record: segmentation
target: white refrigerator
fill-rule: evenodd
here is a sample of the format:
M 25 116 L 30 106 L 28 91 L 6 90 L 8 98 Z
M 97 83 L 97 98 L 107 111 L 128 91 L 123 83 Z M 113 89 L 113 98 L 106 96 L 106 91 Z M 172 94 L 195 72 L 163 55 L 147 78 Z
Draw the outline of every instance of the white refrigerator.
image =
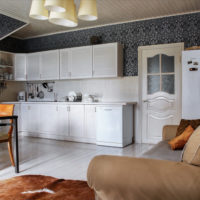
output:
M 191 50 L 189 51 L 183 51 L 182 54 L 182 118 L 185 119 L 200 119 L 200 50 Z

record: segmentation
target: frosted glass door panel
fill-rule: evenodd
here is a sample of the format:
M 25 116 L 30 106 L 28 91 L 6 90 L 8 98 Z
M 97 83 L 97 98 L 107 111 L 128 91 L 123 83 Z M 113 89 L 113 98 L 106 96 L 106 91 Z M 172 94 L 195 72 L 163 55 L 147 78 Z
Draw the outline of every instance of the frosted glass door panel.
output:
M 165 92 L 169 93 L 170 94 L 174 94 L 175 90 L 174 92 L 174 88 L 175 82 L 174 84 L 175 79 L 175 75 L 162 75 L 162 91 Z
M 148 85 L 147 86 L 148 94 L 152 94 L 156 92 L 159 92 L 160 90 L 160 75 L 148 75 L 147 78 Z
M 161 57 L 161 65 L 162 73 L 173 73 L 175 68 L 174 67 L 174 56 L 169 56 L 162 54 Z
M 147 72 L 150 73 L 159 73 L 160 72 L 159 55 L 157 55 L 151 58 L 147 58 Z

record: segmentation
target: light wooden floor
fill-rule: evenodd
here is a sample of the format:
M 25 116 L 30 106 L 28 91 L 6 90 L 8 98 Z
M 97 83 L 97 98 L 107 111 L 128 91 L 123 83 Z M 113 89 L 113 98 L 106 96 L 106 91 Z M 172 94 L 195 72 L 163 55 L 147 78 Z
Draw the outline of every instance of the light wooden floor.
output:
M 106 147 L 80 143 L 61 141 L 52 140 L 35 138 L 25 137 L 20 137 L 20 143 L 19 147 L 20 151 L 20 169 L 21 173 L 18 175 L 31 174 L 39 174 L 53 176 L 55 177 L 69 179 L 86 180 L 86 174 L 88 165 L 90 161 L 94 156 L 99 155 L 113 155 L 126 156 L 139 157 L 143 153 L 148 150 L 152 147 L 152 145 L 146 144 L 134 144 L 124 148 L 116 148 Z M 6 144 L 0 144 L 0 179 L 6 179 L 17 175 L 14 173 L 14 168 L 10 166 L 10 162 L 9 158 Z

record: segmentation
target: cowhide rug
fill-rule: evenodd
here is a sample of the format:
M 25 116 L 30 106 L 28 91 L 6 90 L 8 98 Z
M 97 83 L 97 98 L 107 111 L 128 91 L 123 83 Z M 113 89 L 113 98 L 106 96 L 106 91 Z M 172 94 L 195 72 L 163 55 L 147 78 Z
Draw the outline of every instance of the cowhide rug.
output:
M 81 181 L 69 180 L 59 179 L 47 176 L 37 175 L 24 175 L 26 176 L 21 176 L 1 181 L 0 182 L 0 200 L 95 200 L 95 196 L 93 190 L 90 189 L 85 181 Z

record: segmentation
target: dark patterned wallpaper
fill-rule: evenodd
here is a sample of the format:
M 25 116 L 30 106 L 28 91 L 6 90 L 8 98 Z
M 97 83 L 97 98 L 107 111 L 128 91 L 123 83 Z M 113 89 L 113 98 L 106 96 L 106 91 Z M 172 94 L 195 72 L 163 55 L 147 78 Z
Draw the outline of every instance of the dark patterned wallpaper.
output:
M 0 40 L 0 50 L 2 51 L 6 51 L 16 53 L 26 53 L 25 46 L 25 40 L 22 40 L 10 37 L 8 37 L 2 40 Z
M 25 25 L 27 23 L 25 23 L 21 21 L 7 16 L 2 14 L 0 14 L 0 39 L 4 37 L 17 29 Z
M 185 46 L 187 47 L 196 45 L 200 45 L 200 13 L 196 13 L 194 14 L 183 15 L 147 20 L 127 23 L 107 26 L 77 31 L 58 34 L 36 38 L 28 39 L 21 42 L 22 52 L 33 52 L 46 50 L 89 45 L 90 43 L 90 37 L 94 35 L 98 36 L 102 36 L 103 43 L 116 42 L 121 42 L 124 46 L 124 76 L 138 76 L 138 51 L 138 46 L 142 46 L 149 45 L 170 43 L 185 42 Z M 0 50 L 2 45 L 0 44 Z M 16 48 L 19 50 L 19 47 Z

